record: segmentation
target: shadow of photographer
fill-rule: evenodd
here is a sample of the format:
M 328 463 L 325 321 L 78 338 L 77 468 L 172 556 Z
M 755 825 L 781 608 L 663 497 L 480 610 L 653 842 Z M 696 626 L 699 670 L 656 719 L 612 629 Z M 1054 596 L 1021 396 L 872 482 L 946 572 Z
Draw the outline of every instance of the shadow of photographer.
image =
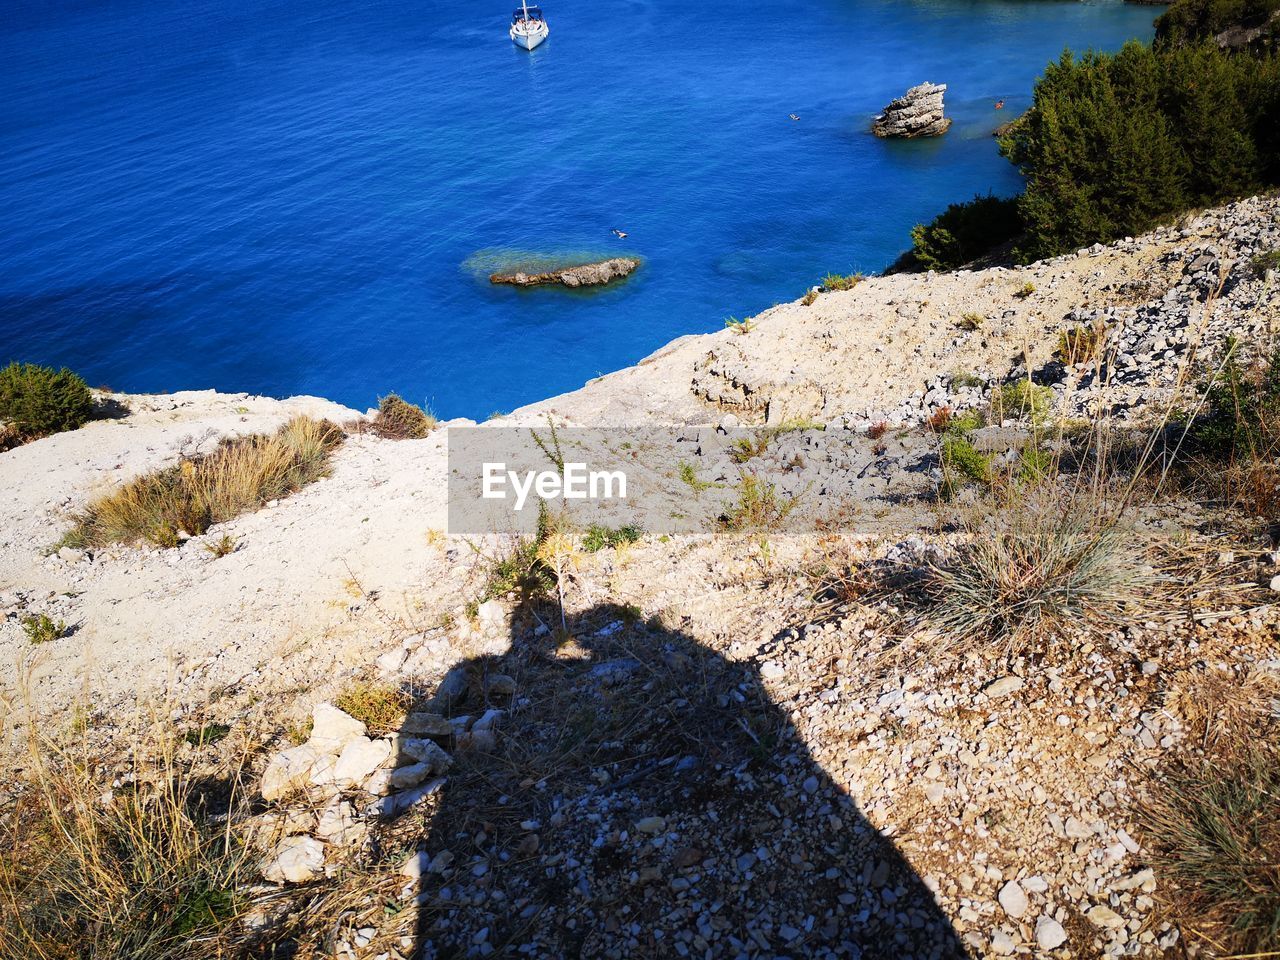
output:
M 446 786 L 419 849 L 415 958 L 490 956 L 567 957 L 843 957 L 950 960 L 967 954 L 921 878 L 812 758 L 784 711 L 771 702 L 753 665 L 727 659 L 680 632 L 637 619 L 629 609 L 603 604 L 571 619 L 572 640 L 559 643 L 546 613 L 526 601 L 511 616 L 509 649 L 458 663 L 442 683 L 435 701 L 454 717 L 467 716 Z

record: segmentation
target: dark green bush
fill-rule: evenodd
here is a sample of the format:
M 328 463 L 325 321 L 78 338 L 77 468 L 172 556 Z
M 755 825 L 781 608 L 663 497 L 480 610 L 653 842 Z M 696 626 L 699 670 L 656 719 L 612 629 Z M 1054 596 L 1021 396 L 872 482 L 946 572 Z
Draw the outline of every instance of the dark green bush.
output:
M 1021 123 L 1000 142 L 1005 155 L 1020 167 L 1028 182 L 1018 208 L 1027 231 L 1017 251 L 1021 259 L 1032 260 L 1138 233 L 1184 210 L 1255 192 L 1280 176 L 1276 120 L 1280 115 L 1280 60 L 1225 53 L 1212 44 L 1153 48 L 1131 41 L 1116 55 L 1090 53 L 1078 60 L 1067 50 L 1036 84 L 1033 106 Z
M 959 268 L 1023 232 L 1017 199 L 978 195 L 971 201 L 951 205 L 930 223 L 917 225 L 911 231 L 914 259 L 924 269 L 947 270 Z
M 33 364 L 14 362 L 0 371 L 0 421 L 9 421 L 23 441 L 80 427 L 89 420 L 93 409 L 93 401 L 85 381 L 67 369 L 58 370 Z

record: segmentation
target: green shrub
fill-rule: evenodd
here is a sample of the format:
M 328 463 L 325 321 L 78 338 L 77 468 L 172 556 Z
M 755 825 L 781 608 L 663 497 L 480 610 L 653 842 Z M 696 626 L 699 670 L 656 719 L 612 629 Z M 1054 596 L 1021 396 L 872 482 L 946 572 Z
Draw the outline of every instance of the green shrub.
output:
M 373 421 L 372 428 L 377 435 L 392 439 L 423 439 L 436 427 L 438 422 L 436 418 L 421 408 L 404 400 L 394 393 L 382 398 L 379 403 L 379 410 Z
M 1052 409 L 1053 393 L 1052 388 L 1034 384 L 1025 379 L 1020 379 L 1004 385 L 993 398 L 993 418 L 998 421 L 1009 419 L 1029 419 L 1035 426 L 1043 423 Z
M 27 615 L 22 619 L 21 624 L 25 635 L 30 643 L 35 644 L 50 642 L 63 636 L 66 632 L 66 624 L 61 621 L 55 621 L 47 615 L 43 614 Z
M 1280 61 L 1225 53 L 1212 44 L 1156 49 L 1132 41 L 1115 55 L 1088 53 L 1078 60 L 1068 51 L 1037 81 L 1031 111 L 1001 142 L 1003 153 L 1020 168 L 1028 183 L 1018 207 L 1026 232 L 1017 250 L 1021 260 L 1034 260 L 1140 232 L 1185 209 L 1251 193 L 1280 174 L 1276 127 Z
M 1280 270 L 1280 250 L 1275 250 L 1256 255 L 1251 259 L 1250 264 L 1255 274 L 1260 277 L 1264 275 L 1268 270 Z
M 950 270 L 959 268 L 994 248 L 1015 238 L 1023 231 L 1016 198 L 1009 199 L 978 195 L 971 201 L 951 205 L 927 225 L 921 224 L 912 228 L 913 255 L 920 266 L 926 269 Z
M 956 414 L 951 417 L 947 427 L 948 432 L 962 436 L 980 428 L 985 425 L 985 418 L 979 409 L 970 409 Z
M 15 362 L 0 370 L 0 421 L 6 420 L 11 422 L 20 439 L 27 440 L 78 428 L 91 418 L 93 407 L 92 397 L 84 380 L 65 368 L 56 371 L 48 367 Z
M 991 479 L 991 456 L 979 452 L 967 437 L 957 432 L 949 432 L 942 438 L 941 459 L 944 477 L 944 493 L 952 493 L 960 481 L 969 481 L 987 485 Z
M 960 319 L 956 321 L 956 326 L 961 329 L 970 332 L 978 330 L 982 326 L 985 321 L 985 317 L 975 312 L 966 312 Z
M 865 275 L 861 273 L 842 275 L 830 273 L 822 278 L 821 284 L 827 291 L 846 291 L 852 289 L 865 280 Z
M 588 528 L 583 539 L 583 549 L 589 552 L 594 553 L 606 548 L 616 548 L 623 545 L 639 542 L 643 535 L 643 530 L 640 526 L 630 524 L 615 528 L 597 524 L 592 524 Z

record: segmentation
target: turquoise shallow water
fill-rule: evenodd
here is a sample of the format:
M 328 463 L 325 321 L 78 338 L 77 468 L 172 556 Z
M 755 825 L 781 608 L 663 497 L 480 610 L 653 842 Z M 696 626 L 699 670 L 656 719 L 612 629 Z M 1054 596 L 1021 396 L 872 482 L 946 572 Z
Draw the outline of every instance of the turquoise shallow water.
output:
M 310 392 L 362 407 L 393 389 L 446 415 L 482 416 L 578 386 L 592 376 L 630 364 L 677 335 L 705 331 L 798 295 L 826 271 L 880 270 L 906 245 L 909 226 L 974 192 L 1015 193 L 1018 175 L 998 154 L 990 130 L 1025 107 L 1034 77 L 1065 47 L 1113 49 L 1130 37 L 1148 38 L 1157 7 L 1047 0 L 780 0 L 763 6 L 713 0 L 626 0 L 614 3 L 548 0 L 551 39 L 530 55 L 509 44 L 505 3 L 237 0 L 204 5 L 174 0 L 8 0 L 0 27 L 0 363 L 15 358 L 73 366 L 94 382 L 133 392 L 213 387 L 283 395 Z M 645 267 L 625 283 L 591 294 L 489 287 L 483 275 L 492 263 L 567 253 L 641 255 Z M 954 128 L 940 140 L 891 144 L 865 133 L 872 114 L 908 86 L 923 80 L 946 82 Z

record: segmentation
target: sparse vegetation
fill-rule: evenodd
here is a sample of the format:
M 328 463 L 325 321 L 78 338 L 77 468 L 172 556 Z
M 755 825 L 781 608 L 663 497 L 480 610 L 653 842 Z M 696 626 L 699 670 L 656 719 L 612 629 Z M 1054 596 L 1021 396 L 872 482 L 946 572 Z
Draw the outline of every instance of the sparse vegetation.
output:
M 1269 957 L 1280 943 L 1280 755 L 1273 746 L 1253 744 L 1244 748 L 1238 755 L 1204 761 L 1163 776 L 1144 815 L 1145 829 L 1159 876 L 1172 881 L 1178 892 L 1171 899 L 1186 929 L 1193 929 L 1222 955 Z
M 929 616 L 941 635 L 952 642 L 995 641 L 1013 648 L 1034 647 L 1040 654 L 1070 626 L 1106 627 L 1141 605 L 1152 584 L 1135 538 L 1118 522 L 1106 503 L 1085 493 L 1064 504 L 1062 491 L 1054 488 L 1009 503 L 976 505 L 962 520 L 969 536 L 968 543 L 934 572 L 937 601 Z
M 386 734 L 394 732 L 402 725 L 405 715 L 412 706 L 412 697 L 391 684 L 362 681 L 356 681 L 347 685 L 334 700 L 334 706 L 363 723 L 376 734 Z
M 378 412 L 372 422 L 372 431 L 382 437 L 400 440 L 425 438 L 438 424 L 437 418 L 418 406 L 410 403 L 393 393 L 380 399 Z
M 1251 259 L 1250 264 L 1256 275 L 1260 277 L 1264 275 L 1269 271 L 1280 270 L 1280 250 L 1274 250 L 1269 252 L 1256 255 Z
M 800 302 L 805 306 L 810 306 L 817 301 L 819 295 L 817 290 L 809 289 L 803 296 Z
M 188 730 L 183 736 L 184 740 L 193 747 L 201 747 L 218 743 L 230 734 L 232 728 L 228 725 L 219 723 L 207 723 L 199 727 Z
M 869 439 L 878 440 L 882 438 L 887 434 L 889 428 L 887 421 L 878 421 L 868 426 L 866 434 Z
M 910 231 L 913 244 L 911 253 L 916 263 L 922 268 L 942 271 L 958 269 L 993 249 L 1012 240 L 1022 232 L 1022 224 L 1015 197 L 1010 199 L 979 195 L 969 202 L 952 204 L 927 225 L 919 224 Z
M 262 507 L 266 502 L 289 495 L 328 473 L 330 455 L 345 437 L 333 423 L 298 416 L 274 433 L 224 439 L 212 453 L 185 458 L 177 465 L 135 478 L 117 490 L 92 500 L 63 542 L 73 546 L 147 542 L 160 547 L 176 547 L 184 536 L 202 535 L 209 527 Z
M 826 291 L 845 291 L 853 289 L 866 279 L 864 274 L 856 273 L 845 275 L 830 273 L 822 278 L 821 285 Z
M 1014 292 L 1015 298 L 1022 299 L 1026 299 L 1030 297 L 1035 293 L 1036 289 L 1035 285 L 1030 282 L 1026 282 L 1018 287 Z
M 943 433 L 948 429 L 953 417 L 953 413 L 950 406 L 943 406 L 936 410 L 926 418 L 925 423 L 926 428 L 935 433 Z
M 764 432 L 760 432 L 752 436 L 738 438 L 731 447 L 729 454 L 731 460 L 737 464 L 743 464 L 761 455 L 767 451 L 771 438 L 769 434 Z
M 206 551 L 211 554 L 214 558 L 221 558 L 229 555 L 234 552 L 238 546 L 238 542 L 228 534 L 224 534 L 222 537 L 215 541 L 204 545 Z
M 770 530 L 779 526 L 799 503 L 796 499 L 784 499 L 778 495 L 775 485 L 762 480 L 753 474 L 746 473 L 742 476 L 738 489 L 738 497 L 719 518 L 719 523 L 724 530 L 737 533 Z
M 93 957 L 99 960 L 198 960 L 233 955 L 226 933 L 251 904 L 240 891 L 249 874 L 250 849 L 225 826 L 214 826 L 206 800 L 173 761 L 171 743 L 158 763 L 138 771 L 137 784 L 97 780 L 89 765 L 80 765 L 48 746 L 33 751 L 33 783 L 0 827 L 0 936 L 5 955 L 33 960 L 69 960 L 74 957 Z M 241 791 L 232 783 L 220 808 L 225 811 L 240 804 Z
M 755 329 L 755 318 L 749 318 L 741 319 L 734 317 L 727 317 L 724 322 L 725 328 L 730 330 L 736 334 L 743 335 L 749 333 Z
M 959 329 L 970 332 L 977 331 L 984 323 L 986 318 L 982 315 L 975 312 L 967 312 L 956 321 L 956 325 Z
M 950 498 L 965 481 L 988 484 L 991 478 L 991 456 L 978 451 L 969 438 L 961 434 L 953 432 L 943 436 L 940 459 L 944 476 L 942 490 L 944 498 Z
M 713 482 L 701 480 L 697 475 L 696 469 L 693 464 L 687 461 L 681 461 L 678 467 L 679 479 L 684 483 L 695 493 L 700 493 L 714 486 Z
M 588 528 L 582 542 L 583 549 L 591 554 L 607 548 L 614 548 L 638 542 L 643 536 L 643 529 L 636 525 L 629 524 L 614 528 L 592 523 Z
M 0 370 L 0 425 L 7 421 L 10 431 L 22 442 L 64 431 L 77 429 L 89 420 L 93 411 L 93 400 L 87 385 L 82 378 L 65 368 L 58 370 L 33 364 L 14 362 Z
M 965 372 L 956 372 L 951 375 L 950 386 L 954 389 L 977 388 L 985 387 L 986 383 L 985 379 L 973 373 Z
M 1105 336 L 1104 330 L 1097 326 L 1078 325 L 1060 332 L 1055 356 L 1067 365 L 1077 365 L 1089 362 L 1098 356 L 1104 342 Z
M 1033 383 L 1026 379 L 1019 379 L 1004 385 L 992 398 L 993 418 L 997 422 L 1010 419 L 1027 419 L 1037 426 L 1043 424 L 1052 410 L 1053 392 L 1051 388 Z
M 29 642 L 33 644 L 47 643 L 61 638 L 66 632 L 67 628 L 65 623 L 61 621 L 56 621 L 44 613 L 23 616 L 21 623 L 24 634 Z

